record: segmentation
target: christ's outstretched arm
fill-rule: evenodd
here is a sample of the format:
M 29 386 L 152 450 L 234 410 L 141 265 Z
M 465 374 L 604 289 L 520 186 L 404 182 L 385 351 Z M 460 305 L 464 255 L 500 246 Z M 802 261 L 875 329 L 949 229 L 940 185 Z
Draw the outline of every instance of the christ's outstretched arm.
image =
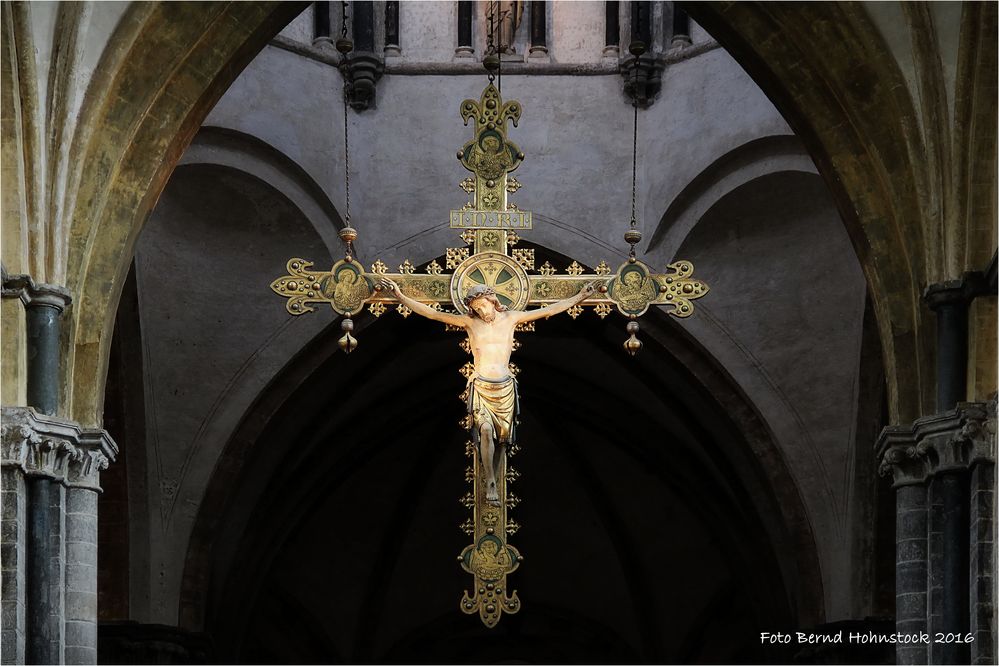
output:
M 542 318 L 547 318 L 551 316 L 565 311 L 589 297 L 596 291 L 596 282 L 590 282 L 583 287 L 577 294 L 544 307 L 533 310 L 515 312 L 517 319 L 517 323 L 529 322 Z
M 388 278 L 381 278 L 379 282 L 380 286 L 391 291 L 398 300 L 409 308 L 415 313 L 429 319 L 464 328 L 466 329 L 469 317 L 438 311 L 402 293 L 398 285 L 392 280 Z

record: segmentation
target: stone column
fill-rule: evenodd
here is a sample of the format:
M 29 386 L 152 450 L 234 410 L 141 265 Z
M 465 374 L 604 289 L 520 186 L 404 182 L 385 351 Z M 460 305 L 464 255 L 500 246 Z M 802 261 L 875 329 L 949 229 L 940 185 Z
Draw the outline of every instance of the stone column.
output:
M 101 438 L 84 436 L 78 444 L 79 454 L 71 461 L 67 478 L 65 517 L 66 529 L 65 554 L 65 664 L 97 664 L 97 561 L 99 472 L 108 466 L 110 452 L 103 448 Z
M 603 55 L 608 56 L 617 56 L 619 52 L 620 37 L 619 4 L 618 0 L 608 0 L 605 4 L 605 46 L 603 50 Z
M 26 560 L 26 491 L 24 475 L 20 470 L 7 466 L 5 454 L 2 470 L 2 520 L 0 526 L 3 537 L 0 559 L 0 575 L 2 579 L 2 597 L 0 603 L 2 614 L 2 631 L 0 635 L 0 649 L 3 664 L 26 664 L 25 646 L 26 616 L 25 566 Z
M 375 33 L 374 22 L 374 4 L 367 2 L 352 2 L 351 9 L 353 14 L 352 21 L 354 44 L 355 49 L 360 52 L 372 52 L 374 49 Z
M 331 34 L 331 27 L 330 4 L 328 0 L 320 0 L 314 3 L 314 20 L 313 45 L 319 46 L 324 45 L 332 45 Z
M 967 468 L 945 461 L 946 467 L 935 471 L 929 485 L 929 629 L 932 634 L 956 635 L 965 636 L 969 630 L 968 611 L 969 587 L 968 508 L 969 496 Z M 935 642 L 931 644 L 930 659 L 933 664 L 963 664 L 969 661 L 969 645 L 963 642 Z
M 64 464 L 59 445 L 51 444 L 51 448 L 43 452 L 37 450 L 36 464 L 25 469 L 24 490 L 26 495 L 24 520 L 25 594 L 24 657 L 27 663 L 57 663 L 62 661 L 62 591 L 61 587 L 64 489 L 52 480 L 62 473 L 58 467 Z M 57 286 L 36 283 L 27 275 L 4 276 L 3 298 L 19 298 L 25 308 L 26 349 L 27 353 L 26 402 L 42 414 L 54 414 L 58 411 L 60 391 L 60 320 L 62 313 L 71 301 L 68 291 Z
M 970 664 L 995 664 L 997 625 L 995 606 L 995 575 L 996 553 L 994 545 L 995 520 L 995 450 L 996 436 L 996 404 L 994 400 L 991 405 L 991 417 L 985 420 L 982 432 L 971 436 L 979 444 L 972 463 L 970 478 L 970 510 L 969 531 L 970 553 L 969 571 L 970 581 L 969 610 L 969 631 L 974 639 L 970 646 Z M 973 430 L 977 424 L 971 422 L 968 430 Z
M 969 526 L 970 498 L 968 461 L 960 459 L 949 444 L 950 437 L 932 439 L 939 443 L 930 488 L 930 571 L 930 629 L 933 634 L 967 634 L 969 627 Z M 968 305 L 979 290 L 980 277 L 976 280 L 966 276 L 962 279 L 929 285 L 923 297 L 936 316 L 937 390 L 937 411 L 942 414 L 954 409 L 967 396 L 968 332 Z M 931 661 L 941 664 L 968 663 L 970 655 L 969 645 L 965 643 L 934 642 L 931 651 Z
M 914 443 L 907 433 L 901 430 L 886 429 L 878 441 L 878 456 L 881 461 L 879 472 L 882 476 L 891 475 L 896 495 L 896 631 L 907 634 L 925 634 L 927 630 L 927 492 L 925 481 L 927 472 L 925 460 L 916 454 Z M 926 664 L 928 654 L 926 646 L 920 642 L 896 646 L 896 664 Z
M 892 473 L 897 491 L 896 625 L 902 633 L 928 632 L 931 641 L 937 632 L 958 636 L 953 642 L 930 642 L 928 651 L 926 645 L 898 645 L 896 653 L 899 664 L 932 663 L 936 664 L 969 663 L 973 657 L 981 663 L 994 663 L 995 622 L 991 587 L 994 580 L 994 560 L 991 501 L 994 494 L 995 429 L 995 401 L 988 403 L 959 403 L 954 410 L 917 419 L 911 426 L 891 426 L 883 431 L 878 441 L 882 475 Z M 976 507 L 969 521 L 968 474 L 976 481 L 976 500 L 988 504 Z M 970 633 L 975 641 L 966 640 Z
M 952 409 L 967 397 L 968 329 L 968 306 L 978 291 L 980 279 L 976 280 L 967 278 L 934 284 L 927 287 L 924 297 L 927 304 L 936 315 L 937 331 L 937 412 L 943 412 Z
M 530 7 L 530 41 L 529 56 L 542 57 L 548 55 L 547 40 L 547 3 L 542 0 L 531 0 Z
M 4 660 L 13 663 L 96 663 L 96 563 L 96 497 L 99 474 L 113 459 L 118 449 L 108 434 L 100 429 L 87 429 L 65 419 L 38 413 L 32 407 L 2 407 L 2 464 L 4 481 L 3 586 L 4 635 L 3 646 Z M 49 483 L 46 503 L 33 515 L 29 503 L 39 499 L 31 496 L 26 480 L 43 476 Z M 45 514 L 45 531 L 31 523 L 30 516 Z M 38 528 L 38 538 L 34 544 L 32 530 Z M 46 551 L 32 558 L 43 547 Z
M 455 57 L 471 57 L 474 55 L 472 22 L 473 18 L 473 4 L 472 0 L 459 0 L 457 4 L 457 27 L 458 43 L 455 52 Z
M 386 56 L 397 56 L 401 54 L 399 31 L 399 16 L 400 8 L 398 0 L 390 0 L 385 3 L 385 42 L 384 51 Z
M 690 46 L 692 42 L 690 37 L 689 18 L 686 12 L 678 2 L 673 2 L 672 28 L 671 47 L 675 48 L 680 47 Z

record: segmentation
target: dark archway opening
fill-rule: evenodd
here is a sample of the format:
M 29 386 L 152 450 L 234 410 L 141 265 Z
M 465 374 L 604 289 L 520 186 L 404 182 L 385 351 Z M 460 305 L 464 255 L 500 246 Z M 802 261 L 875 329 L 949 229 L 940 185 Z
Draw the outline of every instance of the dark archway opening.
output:
M 511 539 L 528 558 L 512 579 L 525 607 L 491 632 L 458 611 L 458 600 L 468 581 L 453 560 L 467 539 L 457 528 L 466 515 L 457 500 L 465 492 L 461 392 L 464 380 L 456 370 L 469 359 L 459 347 L 460 333 L 445 333 L 440 324 L 393 314 L 359 321 L 361 347 L 350 357 L 328 352 L 340 332 L 334 325 L 297 359 L 289 377 L 311 370 L 293 389 L 280 378 L 271 389 L 286 396 L 268 419 L 251 413 L 225 453 L 208 495 L 226 499 L 206 502 L 189 552 L 182 617 L 202 617 L 216 660 L 235 663 L 402 662 L 677 662 L 755 663 L 792 658 L 760 647 L 759 632 L 798 627 L 821 619 L 821 583 L 803 510 L 786 499 L 798 496 L 763 425 L 718 368 L 664 315 L 655 312 L 643 319 L 646 347 L 638 360 L 621 351 L 623 321 L 615 315 L 602 321 L 590 311 L 574 321 L 565 315 L 538 323 L 537 332 L 523 334 L 513 362 L 521 368 L 522 450 L 511 462 L 523 474 L 512 489 L 523 501 L 512 517 L 524 527 Z

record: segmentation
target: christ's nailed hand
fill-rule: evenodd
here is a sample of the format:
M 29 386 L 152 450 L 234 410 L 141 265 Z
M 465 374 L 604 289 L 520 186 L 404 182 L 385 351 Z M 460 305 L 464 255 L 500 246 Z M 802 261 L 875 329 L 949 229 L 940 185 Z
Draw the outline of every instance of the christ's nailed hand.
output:
M 377 282 L 378 286 L 385 290 L 390 292 L 397 297 L 399 297 L 401 292 L 398 286 L 394 281 L 387 277 L 383 277 Z

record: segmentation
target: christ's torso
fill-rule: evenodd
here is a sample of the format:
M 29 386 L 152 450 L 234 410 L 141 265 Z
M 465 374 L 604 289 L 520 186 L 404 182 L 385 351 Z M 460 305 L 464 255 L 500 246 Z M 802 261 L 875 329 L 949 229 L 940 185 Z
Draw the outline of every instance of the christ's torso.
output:
M 492 322 L 486 322 L 479 318 L 472 318 L 467 328 L 469 341 L 472 351 L 476 376 L 486 379 L 499 380 L 510 376 L 509 363 L 513 347 L 516 319 L 510 312 L 497 312 Z

